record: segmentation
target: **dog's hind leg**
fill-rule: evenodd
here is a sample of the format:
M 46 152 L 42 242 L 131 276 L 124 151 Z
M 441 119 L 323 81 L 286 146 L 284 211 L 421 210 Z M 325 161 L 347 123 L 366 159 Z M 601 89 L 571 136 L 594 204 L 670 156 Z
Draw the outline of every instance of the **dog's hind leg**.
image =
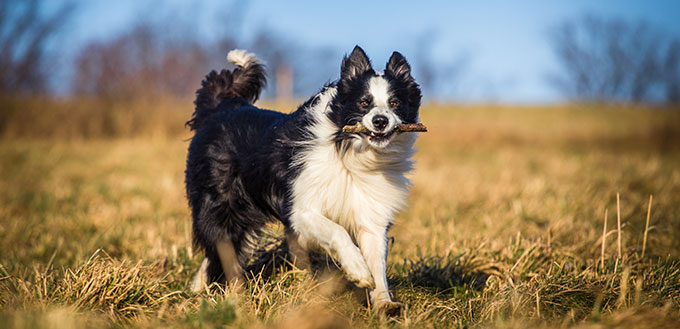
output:
M 301 246 L 298 240 L 298 234 L 288 227 L 285 231 L 286 235 L 286 240 L 288 245 L 289 251 L 291 257 L 291 261 L 296 268 L 305 270 L 306 269 L 310 269 L 310 265 L 309 254 L 307 250 Z
M 216 247 L 219 258 L 227 285 L 233 283 L 237 287 L 241 285 L 242 281 L 243 270 L 239 262 L 237 253 L 233 243 L 227 239 L 223 239 L 217 242 Z
M 220 238 L 217 242 L 212 245 L 205 248 L 206 259 L 202 265 L 206 263 L 205 271 L 207 279 L 205 284 L 210 284 L 214 282 L 229 284 L 233 284 L 236 289 L 240 289 L 241 284 L 243 281 L 243 271 L 239 259 L 239 252 L 230 239 Z M 198 285 L 199 280 L 197 276 L 200 272 L 200 268 L 194 278 Z M 194 285 L 194 281 L 192 281 L 191 289 Z

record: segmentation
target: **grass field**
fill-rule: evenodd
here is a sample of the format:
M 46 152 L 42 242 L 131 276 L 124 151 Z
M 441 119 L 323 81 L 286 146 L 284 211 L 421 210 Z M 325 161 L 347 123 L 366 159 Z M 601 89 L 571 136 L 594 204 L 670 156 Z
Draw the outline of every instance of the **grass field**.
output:
M 365 292 L 351 289 L 330 266 L 313 273 L 290 268 L 278 257 L 262 258 L 277 270 L 254 275 L 246 292 L 237 294 L 219 287 L 194 295 L 184 289 L 203 256 L 191 247 L 189 210 L 184 196 L 183 173 L 189 134 L 182 133 L 179 119 L 158 133 L 112 138 L 94 133 L 98 139 L 26 137 L 21 126 L 5 122 L 5 137 L 0 140 L 0 328 L 162 327 L 183 328 L 310 328 L 377 327 L 441 328 L 454 327 L 543 328 L 566 327 L 591 328 L 674 328 L 680 326 L 680 111 L 588 106 L 521 107 L 429 105 L 422 109 L 422 120 L 431 130 L 420 137 L 409 207 L 399 216 L 391 231 L 388 277 L 396 300 L 406 305 L 400 317 L 385 320 L 365 307 Z M 653 198 L 644 255 L 642 251 L 650 194 Z M 605 243 L 602 239 L 605 211 L 608 215 Z M 616 216 L 620 214 L 620 259 Z M 281 230 L 272 226 L 272 235 Z

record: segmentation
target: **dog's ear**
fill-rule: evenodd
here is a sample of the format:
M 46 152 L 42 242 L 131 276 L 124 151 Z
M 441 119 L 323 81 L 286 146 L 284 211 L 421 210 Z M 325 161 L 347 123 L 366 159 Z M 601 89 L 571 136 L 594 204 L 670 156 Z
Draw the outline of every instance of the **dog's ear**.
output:
M 395 51 L 391 56 L 386 65 L 385 72 L 390 75 L 396 78 L 407 79 L 411 78 L 410 71 L 411 73 L 411 68 L 405 58 L 400 53 Z
M 372 70 L 372 67 L 370 61 L 365 53 L 362 48 L 357 45 L 349 56 L 344 56 L 341 67 L 341 79 L 351 79 L 357 76 Z

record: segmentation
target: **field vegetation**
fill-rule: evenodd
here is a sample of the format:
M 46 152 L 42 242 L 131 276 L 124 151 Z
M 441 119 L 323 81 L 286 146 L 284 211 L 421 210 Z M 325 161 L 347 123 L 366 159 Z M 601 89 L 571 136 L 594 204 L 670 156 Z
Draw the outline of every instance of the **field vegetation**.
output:
M 185 288 L 203 257 L 191 244 L 190 216 L 184 194 L 183 175 L 189 135 L 183 124 L 192 111 L 190 101 L 150 100 L 119 104 L 82 100 L 25 99 L 14 97 L 1 100 L 0 137 L 0 328 L 76 328 L 87 327 L 136 328 L 386 328 L 496 327 L 501 328 L 676 328 L 680 322 L 680 112 L 672 109 L 609 105 L 515 106 L 425 105 L 420 118 L 430 129 L 419 137 L 411 199 L 391 230 L 388 276 L 395 299 L 406 305 L 400 317 L 386 319 L 366 308 L 366 293 L 344 283 L 332 260 L 317 255 L 314 272 L 292 268 L 285 256 L 286 246 L 278 243 L 281 228 L 273 225 L 250 269 L 248 289 L 239 294 L 219 285 L 194 295 Z M 293 109 L 288 105 L 264 104 L 279 109 Z

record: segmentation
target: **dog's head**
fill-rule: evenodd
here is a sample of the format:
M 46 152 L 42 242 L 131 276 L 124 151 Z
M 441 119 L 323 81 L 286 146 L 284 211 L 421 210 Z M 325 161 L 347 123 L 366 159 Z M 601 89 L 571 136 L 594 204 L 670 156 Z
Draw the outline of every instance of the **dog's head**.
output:
M 350 55 L 344 58 L 341 67 L 341 77 L 337 84 L 337 93 L 330 116 L 332 121 L 341 128 L 345 125 L 352 125 L 360 122 L 371 132 L 359 134 L 339 134 L 338 138 L 358 144 L 365 144 L 376 149 L 387 148 L 398 133 L 394 133 L 394 128 L 400 123 L 417 123 L 421 97 L 421 91 L 411 74 L 410 66 L 404 57 L 398 52 L 394 52 L 388 61 L 383 72 L 376 72 L 372 67 L 369 59 L 360 47 L 356 46 Z

